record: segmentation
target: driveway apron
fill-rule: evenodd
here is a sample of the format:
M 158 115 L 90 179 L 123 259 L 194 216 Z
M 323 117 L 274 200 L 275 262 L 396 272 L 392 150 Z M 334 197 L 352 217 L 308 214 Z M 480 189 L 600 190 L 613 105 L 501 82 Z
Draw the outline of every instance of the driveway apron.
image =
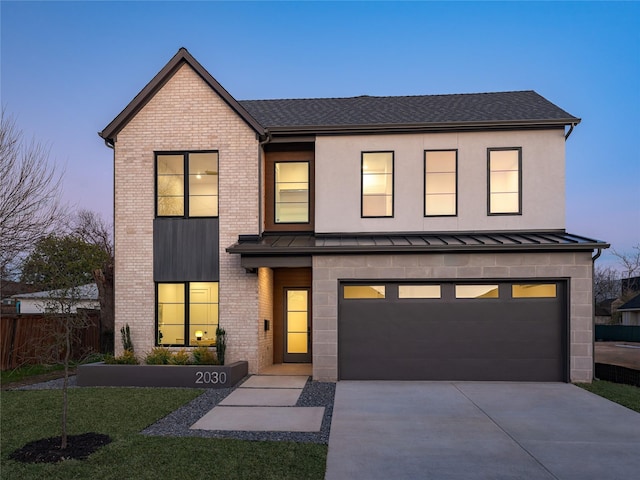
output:
M 326 471 L 326 480 L 365 479 L 545 479 L 634 479 L 640 470 L 640 414 L 569 384 L 554 383 L 446 382 L 341 381 L 337 383 Z

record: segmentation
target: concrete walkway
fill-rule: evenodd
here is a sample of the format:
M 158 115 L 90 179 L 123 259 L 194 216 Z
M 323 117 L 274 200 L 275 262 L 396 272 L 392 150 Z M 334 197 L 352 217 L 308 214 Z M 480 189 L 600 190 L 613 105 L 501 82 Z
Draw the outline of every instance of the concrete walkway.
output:
M 190 429 L 230 431 L 245 431 L 316 432 L 320 431 L 324 414 L 324 407 L 295 407 L 309 376 L 302 376 L 254 375 L 242 384 L 221 402 L 198 421 L 192 425 Z
M 329 444 L 326 480 L 363 479 L 440 479 L 555 479 L 572 480 L 637 478 L 640 466 L 640 414 L 585 391 L 571 384 L 440 382 L 416 382 L 340 381 L 337 385 Z

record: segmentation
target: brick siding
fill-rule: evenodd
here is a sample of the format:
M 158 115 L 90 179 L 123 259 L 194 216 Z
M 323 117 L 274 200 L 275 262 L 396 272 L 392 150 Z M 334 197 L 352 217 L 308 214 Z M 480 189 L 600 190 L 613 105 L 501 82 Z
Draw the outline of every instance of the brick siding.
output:
M 155 198 L 154 183 L 154 151 L 219 150 L 219 185 L 220 325 L 227 330 L 227 363 L 248 359 L 250 371 L 255 371 L 258 360 L 258 300 L 256 276 L 244 273 L 238 256 L 226 254 L 225 249 L 236 241 L 239 234 L 259 234 L 259 192 L 258 155 L 259 145 L 255 132 L 185 63 L 118 134 L 115 146 L 115 304 L 116 332 L 125 324 L 129 324 L 135 349 L 141 355 L 153 348 L 155 331 L 155 293 L 153 275 L 153 226 Z M 121 351 L 120 341 L 116 340 L 116 352 Z

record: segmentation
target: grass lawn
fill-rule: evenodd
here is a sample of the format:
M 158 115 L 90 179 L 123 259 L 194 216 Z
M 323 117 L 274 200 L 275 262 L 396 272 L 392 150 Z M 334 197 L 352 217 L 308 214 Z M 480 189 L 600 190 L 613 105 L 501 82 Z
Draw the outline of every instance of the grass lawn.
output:
M 0 385 L 4 386 L 13 382 L 17 382 L 36 376 L 63 370 L 64 366 L 59 364 L 53 365 L 41 365 L 29 365 L 17 368 L 12 370 L 0 371 Z
M 578 386 L 593 393 L 640 413 L 640 387 L 629 385 L 615 383 L 606 381 L 595 380 L 590 384 L 575 384 Z
M 0 458 L 0 479 L 118 479 L 264 479 L 320 479 L 324 478 L 327 450 L 327 445 L 303 444 L 283 442 L 254 442 L 220 439 L 149 437 L 138 433 L 148 426 L 198 395 L 203 391 L 190 389 L 118 388 L 84 388 L 69 390 L 70 408 L 68 430 L 69 435 L 87 432 L 105 433 L 114 440 L 83 461 L 71 460 L 55 464 L 24 464 L 8 459 L 9 454 L 29 441 L 60 435 L 61 390 L 19 391 L 2 391 L 0 401 L 0 425 L 1 429 Z

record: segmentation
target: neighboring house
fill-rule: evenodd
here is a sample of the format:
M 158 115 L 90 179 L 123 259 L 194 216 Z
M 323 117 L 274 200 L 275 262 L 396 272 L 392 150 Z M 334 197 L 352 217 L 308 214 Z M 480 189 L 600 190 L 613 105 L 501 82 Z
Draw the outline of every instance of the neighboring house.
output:
M 23 314 L 44 313 L 61 313 L 63 309 L 69 309 L 69 313 L 75 313 L 78 308 L 93 309 L 99 309 L 98 290 L 96 284 L 88 284 L 75 288 L 71 295 L 64 291 L 60 290 L 45 291 L 14 295 L 12 298 L 16 305 L 17 313 Z
M 100 134 L 115 153 L 115 329 L 129 323 L 136 351 L 148 351 L 155 346 L 186 347 L 214 343 L 217 324 L 227 329 L 227 361 L 248 360 L 251 374 L 277 363 L 310 362 L 316 380 L 379 379 L 557 381 L 591 381 L 593 373 L 593 253 L 609 245 L 565 231 L 565 141 L 579 120 L 532 91 L 475 94 L 237 101 L 183 48 Z
M 640 294 L 638 294 L 632 298 L 628 301 L 619 307 L 618 307 L 617 311 L 621 313 L 621 321 L 622 325 L 640 325 Z

